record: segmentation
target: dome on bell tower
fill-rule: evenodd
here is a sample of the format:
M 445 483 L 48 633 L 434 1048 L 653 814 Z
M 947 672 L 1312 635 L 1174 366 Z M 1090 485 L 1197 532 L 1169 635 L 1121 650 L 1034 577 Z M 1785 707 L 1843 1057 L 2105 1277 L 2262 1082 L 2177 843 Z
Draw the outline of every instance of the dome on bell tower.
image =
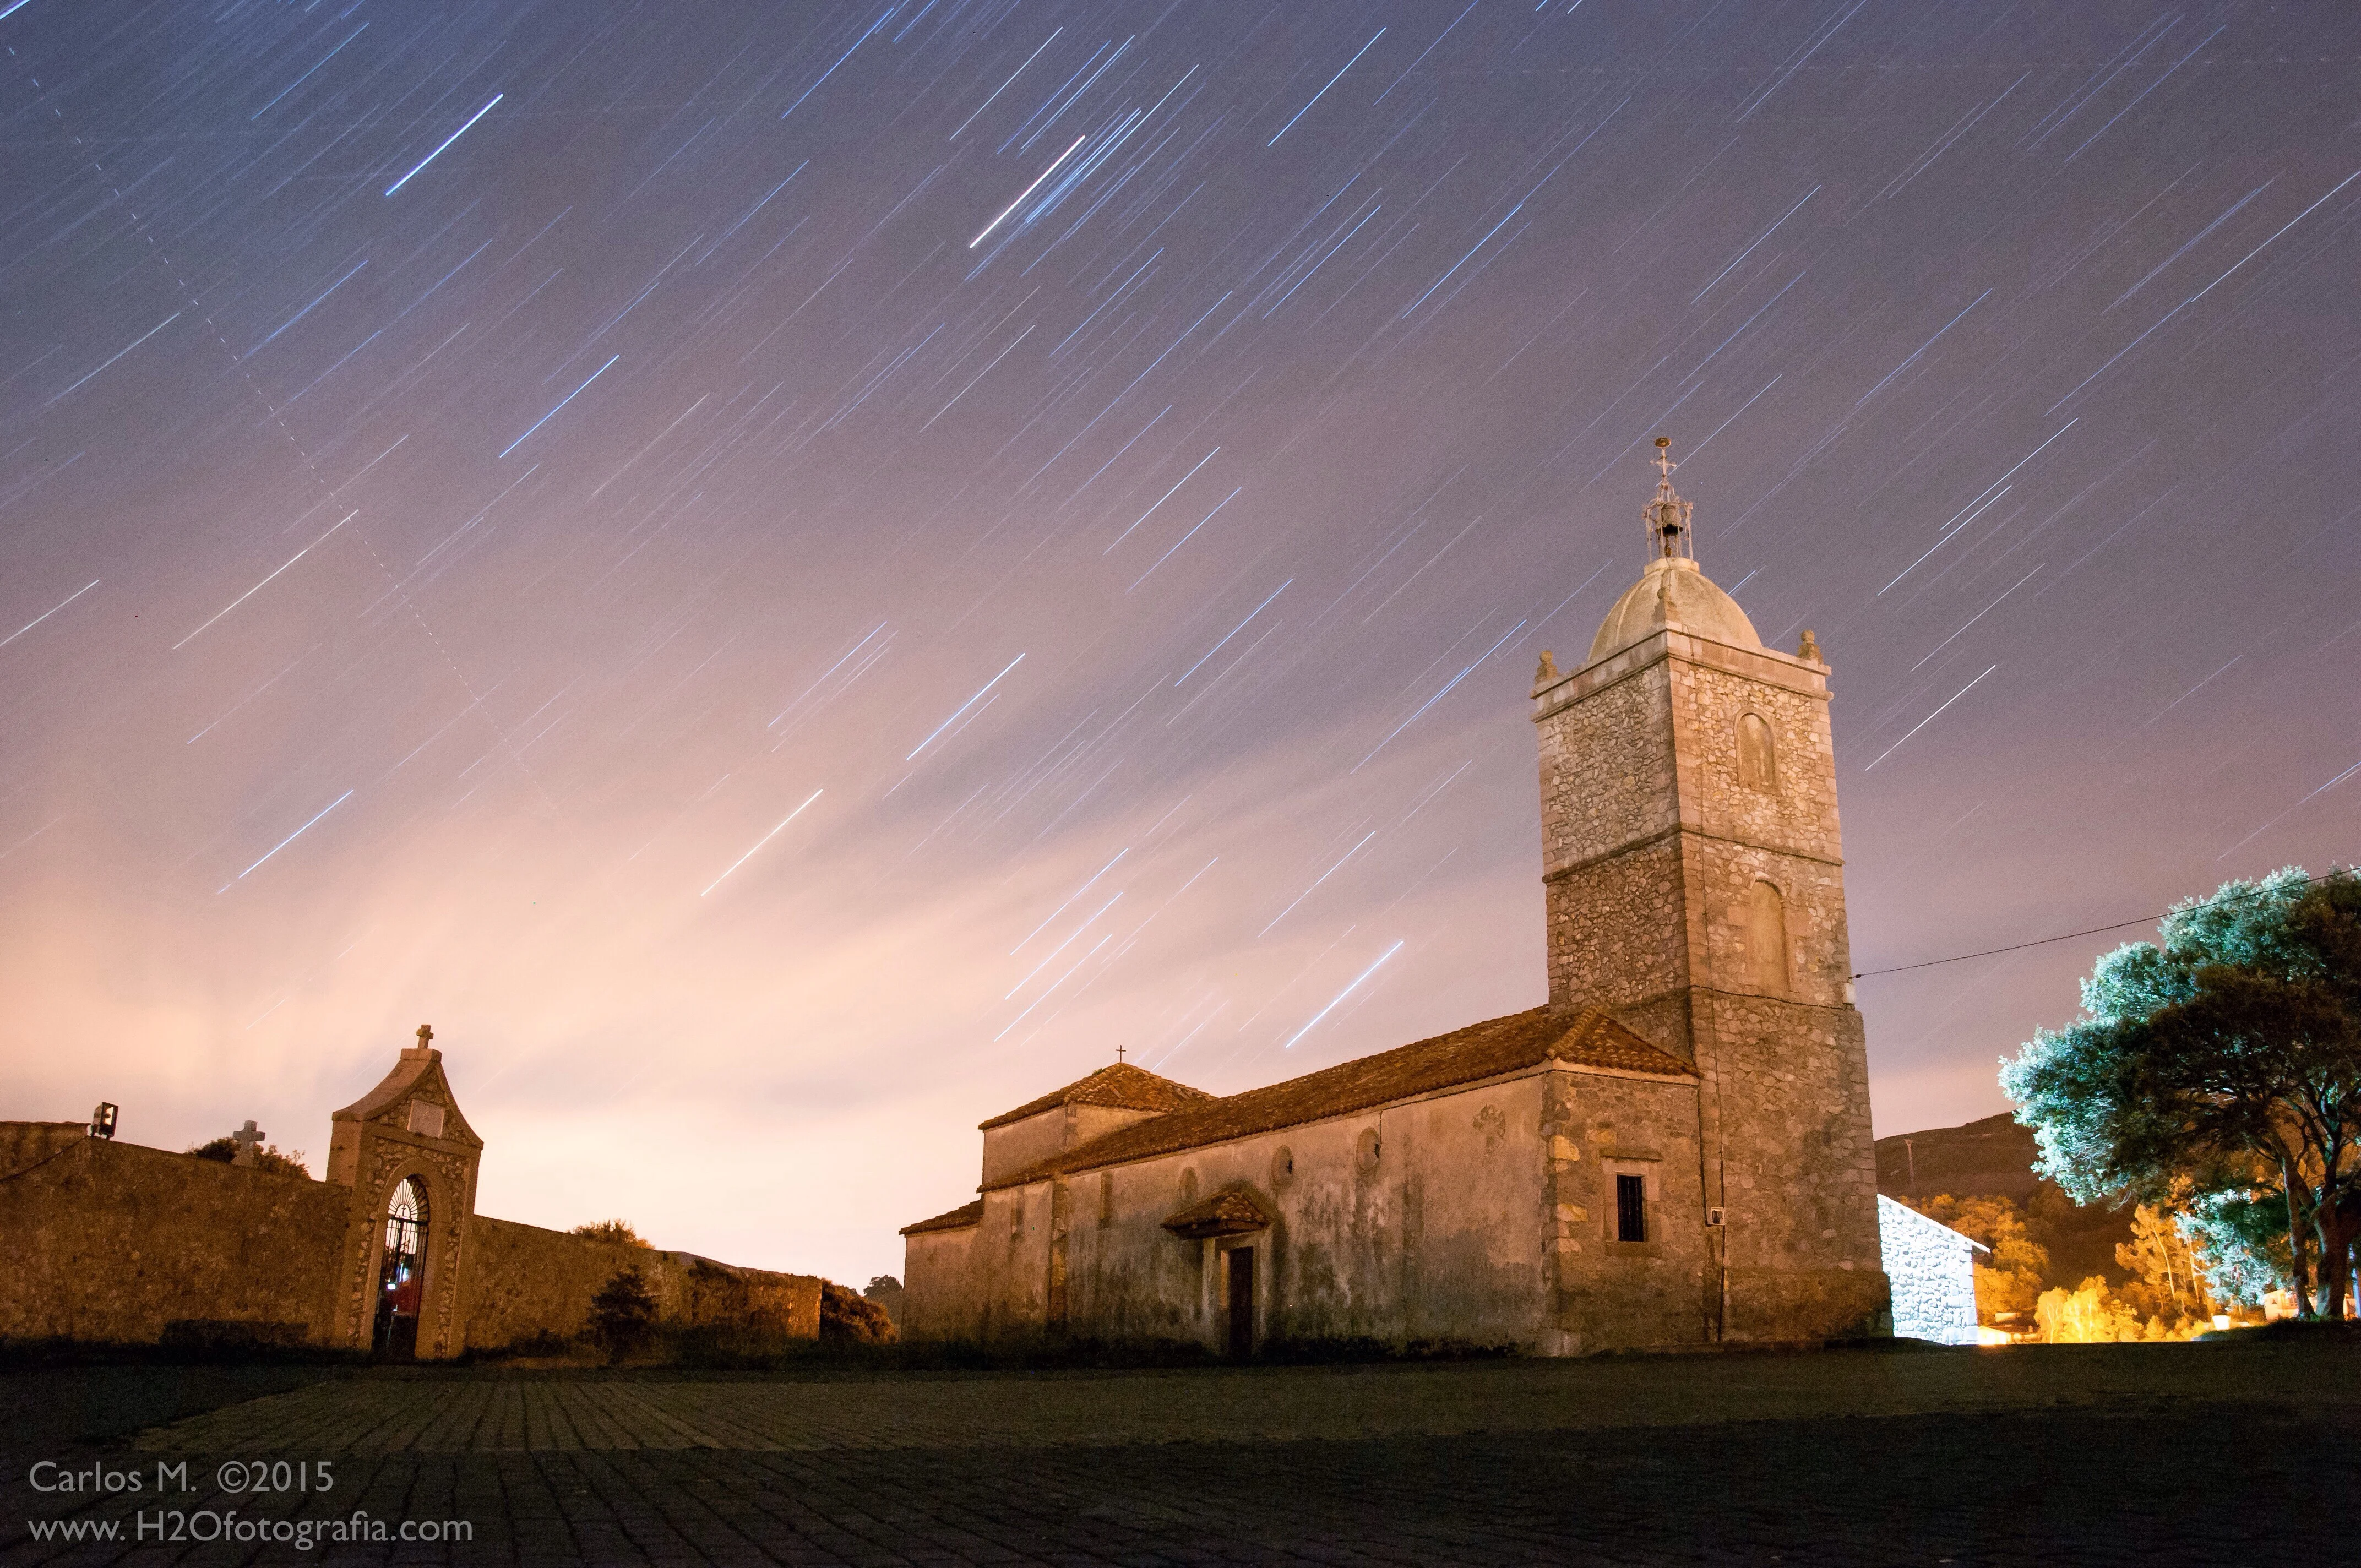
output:
M 1626 591 L 1604 620 L 1593 641 L 1587 662 L 1592 663 L 1668 626 L 1747 650 L 1764 646 L 1748 617 L 1731 597 L 1703 575 L 1693 558 L 1662 557 L 1651 562 L 1641 579 Z
M 1692 504 L 1678 497 L 1670 479 L 1669 439 L 1659 437 L 1655 443 L 1661 478 L 1654 497 L 1642 510 L 1652 557 L 1640 580 L 1625 592 L 1610 610 L 1596 635 L 1587 663 L 1594 663 L 1668 626 L 1740 648 L 1761 649 L 1763 645 L 1748 618 L 1730 596 L 1703 576 L 1695 558 L 1690 525 Z

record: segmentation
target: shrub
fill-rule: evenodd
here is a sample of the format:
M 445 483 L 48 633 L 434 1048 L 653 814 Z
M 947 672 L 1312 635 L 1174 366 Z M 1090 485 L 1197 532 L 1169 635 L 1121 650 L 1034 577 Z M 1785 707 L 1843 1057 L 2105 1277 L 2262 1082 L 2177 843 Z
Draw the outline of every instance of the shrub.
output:
M 822 1281 L 819 1330 L 821 1340 L 860 1344 L 890 1344 L 898 1340 L 898 1332 L 886 1310 L 847 1288 L 829 1281 Z
M 646 1343 L 654 1324 L 656 1303 L 641 1272 L 635 1266 L 618 1270 L 592 1298 L 587 1331 L 588 1337 L 607 1351 L 611 1362 L 620 1362 L 624 1355 Z
M 305 1152 L 301 1150 L 284 1153 L 275 1144 L 258 1148 L 253 1168 L 274 1173 L 310 1178 Z M 227 1164 L 236 1162 L 236 1145 L 233 1137 L 222 1136 L 202 1144 L 191 1146 L 185 1152 L 201 1158 Z
M 650 1245 L 628 1222 L 618 1218 L 574 1226 L 568 1234 L 601 1242 L 646 1247 Z

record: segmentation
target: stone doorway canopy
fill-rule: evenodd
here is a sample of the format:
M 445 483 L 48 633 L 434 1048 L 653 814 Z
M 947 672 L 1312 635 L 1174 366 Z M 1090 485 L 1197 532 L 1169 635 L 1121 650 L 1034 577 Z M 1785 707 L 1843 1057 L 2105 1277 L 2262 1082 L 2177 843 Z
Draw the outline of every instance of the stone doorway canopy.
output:
M 1185 1240 L 1218 1239 L 1252 1234 L 1268 1228 L 1271 1219 L 1252 1193 L 1242 1187 L 1223 1189 L 1166 1218 L 1161 1223 L 1163 1229 Z

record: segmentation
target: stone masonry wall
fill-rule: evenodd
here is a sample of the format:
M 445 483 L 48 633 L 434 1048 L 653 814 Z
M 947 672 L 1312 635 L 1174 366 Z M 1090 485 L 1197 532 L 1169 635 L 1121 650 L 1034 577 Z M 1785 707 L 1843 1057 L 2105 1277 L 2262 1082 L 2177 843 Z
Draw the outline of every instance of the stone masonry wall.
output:
M 1194 1340 L 1218 1349 L 1226 1339 L 1217 1243 L 1180 1239 L 1160 1229 L 1162 1220 L 1197 1199 L 1233 1185 L 1246 1188 L 1274 1219 L 1269 1230 L 1235 1240 L 1257 1247 L 1257 1340 L 1372 1339 L 1393 1344 L 1443 1339 L 1543 1350 L 1552 1347 L 1551 1294 L 1543 1245 L 1550 1231 L 1537 1075 L 1360 1114 L 1339 1117 L 1072 1178 L 1067 1269 L 1071 1332 L 1082 1338 Z M 1364 1152 L 1364 1135 L 1375 1135 L 1374 1159 Z
M 478 1215 L 470 1220 L 467 1235 L 466 1332 L 470 1348 L 494 1351 L 543 1333 L 569 1338 L 585 1332 L 592 1298 L 620 1268 L 638 1267 L 656 1299 L 658 1324 L 678 1327 L 732 1327 L 792 1338 L 818 1337 L 820 1286 L 818 1277 L 733 1267 L 690 1255 L 609 1242 Z
M 1828 698 L 1824 692 L 1802 690 L 1708 664 L 1675 659 L 1672 663 L 1671 690 L 1678 706 L 1684 793 L 1695 802 L 1695 824 L 1705 833 L 1775 850 L 1832 859 L 1838 852 L 1839 828 Z M 1777 790 L 1770 793 L 1742 783 L 1739 767 L 1739 721 L 1750 712 L 1767 721 L 1774 740 Z M 1784 667 L 1776 673 L 1793 680 L 1798 673 Z
M 76 1123 L 38 1122 L 0 1122 L 0 1179 L 27 1169 L 70 1148 L 90 1135 L 86 1124 Z
M 1700 1068 L 1708 1073 L 1719 1138 L 1719 1183 L 1729 1212 L 1730 1337 L 1785 1339 L 1844 1337 L 1875 1332 L 1883 1312 L 1864 1036 L 1860 1014 L 1845 1001 L 1850 959 L 1828 704 L 1816 674 L 1766 657 L 1705 649 L 1700 659 L 1674 661 L 1685 814 L 1701 827 L 1690 869 L 1706 913 L 1696 1014 Z M 1786 940 L 1784 982 L 1758 977 L 1750 959 L 1751 893 L 1760 879 L 1782 894 Z M 1748 786 L 1738 772 L 1739 724 L 1751 712 L 1771 724 L 1779 762 L 1774 792 Z
M 1720 1158 L 1708 1173 L 1728 1212 L 1724 1245 L 1730 1275 L 1728 1338 L 1787 1341 L 1860 1337 L 1881 1332 L 1887 1288 L 1881 1271 L 1875 1209 L 1875 1167 L 1867 1099 L 1865 1040 L 1859 1013 L 1848 1007 L 1818 1008 L 1765 998 L 1706 992 L 1699 1012 L 1699 1066 L 1708 1077 L 1706 1097 L 1719 1109 Z
M 1947 1344 L 1971 1345 L 1979 1343 L 1973 1270 L 1975 1245 L 1971 1239 L 1881 1194 L 1877 1200 L 1882 1250 L 1892 1286 L 1894 1334 Z
M 1683 816 L 1700 828 L 1692 868 L 1705 896 L 1704 949 L 1694 965 L 1694 981 L 1725 991 L 1779 994 L 1820 1004 L 1840 1004 L 1850 965 L 1832 755 L 1825 695 L 1676 659 L 1670 689 L 1680 709 L 1676 724 L 1682 762 Z M 1789 985 L 1765 987 L 1753 973 L 1750 957 L 1751 893 L 1757 879 L 1775 886 L 1784 905 Z M 1740 724 L 1749 713 L 1767 721 L 1776 740 L 1777 788 L 1769 792 L 1742 783 L 1738 764 Z
M 1691 886 L 1698 895 L 1704 917 L 1702 950 L 1693 955 L 1692 982 L 1726 992 L 1771 995 L 1822 1005 L 1840 1005 L 1850 972 L 1850 947 L 1840 865 L 1721 839 L 1690 835 L 1685 846 Z M 1786 982 L 1768 986 L 1753 973 L 1751 954 L 1752 894 L 1757 880 L 1769 883 L 1781 894 L 1785 932 Z
M 44 1161 L 0 1181 L 0 1339 L 62 1337 L 93 1343 L 153 1343 L 177 1321 L 249 1324 L 265 1337 L 324 1343 L 329 1340 L 351 1193 L 342 1186 L 123 1143 L 84 1137 Z
M 1067 1102 L 1018 1122 L 983 1129 L 982 1180 L 988 1184 L 1152 1113 L 1127 1108 Z
M 1730 1339 L 1806 1340 L 1878 1332 L 1887 1304 L 1879 1261 L 1864 1045 L 1860 1015 L 1847 1001 L 1850 956 L 1825 672 L 1772 652 L 1729 647 L 1674 630 L 1642 641 L 1538 694 L 1553 1004 L 1604 1003 L 1642 1035 L 1695 1061 L 1707 1081 L 1697 1110 L 1704 1205 L 1727 1208 L 1729 1227 L 1705 1245 L 1725 1249 L 1726 1283 L 1708 1264 L 1703 1294 Z M 1758 973 L 1752 938 L 1757 881 L 1778 890 L 1786 938 L 1775 971 Z M 1777 768 L 1774 786 L 1763 789 L 1741 772 L 1741 724 L 1750 713 L 1769 727 Z M 1671 778 L 1630 764 L 1635 735 L 1653 749 L 1663 729 Z M 1614 832 L 1655 820 L 1678 825 L 1660 838 L 1610 842 Z
M 1661 661 L 1587 694 L 1581 700 L 1545 718 L 1539 726 L 1543 867 L 1544 876 L 1674 827 L 1675 793 L 1667 665 Z M 1542 700 L 1553 700 L 1561 686 Z
M 156 1343 L 174 1322 L 247 1325 L 258 1338 L 361 1347 L 345 1323 L 351 1237 L 357 1223 L 381 1231 L 377 1205 L 357 1215 L 353 1188 L 122 1143 L 83 1138 L 0 1182 L 0 1340 L 60 1337 L 93 1343 Z M 693 1325 L 744 1322 L 793 1337 L 818 1335 L 819 1284 L 817 1278 L 727 1267 L 687 1255 L 612 1245 L 481 1216 L 467 1217 L 461 1246 L 466 1299 L 455 1340 L 490 1349 L 546 1331 L 564 1337 L 581 1332 L 591 1295 L 624 1263 L 640 1263 L 659 1302 L 659 1321 Z M 0 1149 L 16 1124 L 0 1124 Z
M 975 1310 L 983 1296 L 983 1282 L 974 1277 L 979 1227 L 921 1233 L 905 1238 L 904 1304 L 895 1324 L 904 1342 L 972 1342 L 982 1339 L 981 1314 Z
M 999 1190 L 983 1194 L 983 1211 L 961 1257 L 965 1277 L 959 1332 L 939 1334 L 920 1324 L 910 1336 L 988 1340 L 1021 1339 L 1039 1336 L 1049 1327 L 1049 1261 L 1053 1194 L 1052 1184 L 1046 1180 L 1025 1187 Z M 939 1253 L 949 1250 L 931 1242 L 925 1250 Z M 916 1294 L 917 1287 L 906 1280 L 906 1288 Z
M 1685 836 L 1671 833 L 1627 852 L 1552 876 L 1543 888 L 1551 1004 L 1567 1010 L 1595 1003 L 1615 1008 L 1690 984 L 1688 927 L 1690 879 L 1683 868 Z M 1658 1039 L 1657 1043 L 1686 1056 L 1686 1044 Z
M 982 1179 L 986 1183 L 1048 1159 L 1064 1148 L 1068 1128 L 1067 1106 L 1056 1106 L 1020 1121 L 982 1130 Z
M 1562 1070 L 1545 1075 L 1541 1110 L 1553 1225 L 1547 1245 L 1555 1265 L 1554 1321 L 1562 1338 L 1552 1348 L 1560 1354 L 1697 1343 L 1708 1340 L 1714 1325 L 1708 1288 L 1709 1248 L 1704 1227 L 1697 1086 Z M 1634 1245 L 1618 1239 L 1616 1182 L 1617 1175 L 1639 1175 L 1645 1184 L 1647 1240 Z

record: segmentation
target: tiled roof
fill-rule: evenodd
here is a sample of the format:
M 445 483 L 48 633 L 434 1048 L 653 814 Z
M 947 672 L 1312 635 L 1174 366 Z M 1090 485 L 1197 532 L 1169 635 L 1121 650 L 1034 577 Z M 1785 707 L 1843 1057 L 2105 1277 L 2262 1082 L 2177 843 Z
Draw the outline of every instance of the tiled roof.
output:
M 907 1236 L 915 1234 L 970 1228 L 979 1224 L 984 1202 L 979 1199 L 950 1212 L 903 1227 L 899 1234 Z
M 1178 1212 L 1161 1223 L 1161 1227 L 1179 1236 L 1191 1240 L 1247 1234 L 1268 1227 L 1271 1220 L 1250 1193 L 1239 1188 L 1227 1188 Z
M 1125 1163 L 1337 1116 L 1557 1061 L 1577 1066 L 1671 1079 L 1695 1080 L 1691 1067 L 1650 1044 L 1596 1008 L 1571 1014 L 1543 1007 L 1483 1023 L 1260 1089 L 1197 1102 L 1112 1132 L 988 1184 L 994 1189 L 1026 1184 L 1054 1175 Z
M 1170 1112 L 1211 1100 L 1213 1096 L 1127 1063 L 1119 1063 L 1100 1069 L 1060 1089 L 980 1124 L 981 1129 L 989 1129 L 1021 1120 L 1060 1106 L 1074 1103 L 1159 1113 Z

